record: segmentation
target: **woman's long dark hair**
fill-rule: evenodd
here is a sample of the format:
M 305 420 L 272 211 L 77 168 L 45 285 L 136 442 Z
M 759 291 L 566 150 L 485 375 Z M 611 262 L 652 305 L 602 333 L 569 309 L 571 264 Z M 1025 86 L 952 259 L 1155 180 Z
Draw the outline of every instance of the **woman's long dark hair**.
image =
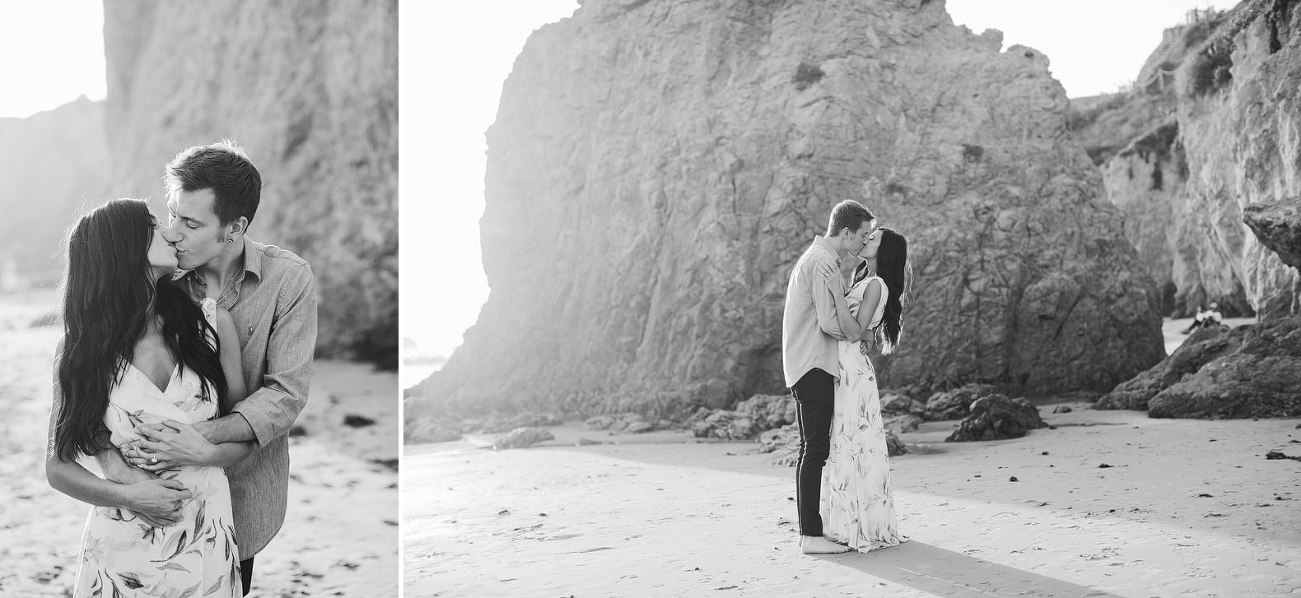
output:
M 904 323 L 903 315 L 903 301 L 909 291 L 907 287 L 907 243 L 906 238 L 889 228 L 879 227 L 875 233 L 882 235 L 876 258 L 877 273 L 884 281 L 887 287 L 887 296 L 881 324 L 876 331 L 877 342 L 883 354 L 890 354 L 897 345 Z M 866 263 L 860 266 L 862 272 L 855 275 L 860 280 L 866 274 Z
M 219 348 L 206 341 L 217 336 L 199 307 L 165 277 L 155 280 L 147 255 L 153 236 L 154 219 L 144 201 L 131 199 L 112 200 L 82 217 L 74 226 L 67 240 L 67 267 L 62 285 L 64 337 L 57 367 L 62 396 L 55 433 L 55 449 L 62 460 L 73 460 L 80 454 L 91 455 L 110 447 L 103 422 L 112 388 L 118 382 L 152 316 L 161 316 L 163 341 L 181 366 L 196 372 L 203 381 L 201 398 L 221 403 L 228 389 L 221 366 Z

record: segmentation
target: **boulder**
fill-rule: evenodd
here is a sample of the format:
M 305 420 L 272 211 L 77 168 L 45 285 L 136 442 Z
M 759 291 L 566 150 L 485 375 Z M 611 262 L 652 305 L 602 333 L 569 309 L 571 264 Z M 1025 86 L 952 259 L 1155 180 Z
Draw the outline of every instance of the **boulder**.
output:
M 614 415 L 599 415 L 588 418 L 584 423 L 585 428 L 591 430 L 604 430 L 614 433 L 641 433 L 659 429 L 658 422 L 651 422 L 639 413 L 628 412 Z
M 883 392 L 881 399 L 881 411 L 883 415 L 888 414 L 894 415 L 907 414 L 923 415 L 926 410 L 925 404 L 904 394 L 888 392 Z
M 1109 393 L 1098 399 L 1092 407 L 1096 409 L 1116 409 L 1147 410 L 1150 399 L 1184 378 L 1196 372 L 1216 358 L 1230 353 L 1238 347 L 1237 337 L 1229 334 L 1229 328 L 1221 326 L 1198 328 L 1167 358 L 1149 370 L 1119 385 Z
M 895 434 L 914 431 L 926 420 L 922 416 L 911 413 L 890 416 L 882 414 L 885 428 Z
M 688 421 L 687 425 L 696 437 L 733 440 L 754 438 L 757 433 L 795 423 L 797 414 L 797 405 L 792 397 L 781 395 L 756 395 L 737 404 L 735 410 L 709 410 L 701 407 Z
M 1296 417 L 1301 415 L 1301 316 L 1293 316 L 1240 327 L 1221 333 L 1222 350 L 1195 371 L 1187 372 L 1148 400 L 1148 412 L 1151 417 L 1166 418 L 1229 418 Z
M 927 421 L 935 421 L 961 419 L 968 415 L 970 404 L 979 398 L 997 393 L 996 387 L 986 384 L 971 384 L 952 390 L 933 394 L 928 400 L 925 406 L 924 416 Z
M 525 448 L 542 441 L 553 440 L 554 436 L 550 431 L 540 428 L 522 427 L 513 430 L 497 439 L 491 446 L 495 450 Z
M 1011 399 L 1001 394 L 993 394 L 979 399 L 972 403 L 970 414 L 961 422 L 960 427 L 944 440 L 948 442 L 998 440 L 1023 437 L 1031 430 L 1048 426 L 1040 417 L 1036 407 L 1025 398 Z
M 426 443 L 452 441 L 461 439 L 462 433 L 458 426 L 427 419 L 420 421 L 408 420 L 408 424 L 404 428 L 405 443 Z

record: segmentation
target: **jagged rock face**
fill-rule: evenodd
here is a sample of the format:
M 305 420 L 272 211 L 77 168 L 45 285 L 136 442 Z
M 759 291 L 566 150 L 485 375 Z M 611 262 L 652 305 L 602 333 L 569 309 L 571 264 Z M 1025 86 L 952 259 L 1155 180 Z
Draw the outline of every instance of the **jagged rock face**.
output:
M 228 0 L 191 4 L 132 1 L 105 2 L 105 41 L 108 75 L 107 119 L 116 193 L 155 197 L 154 209 L 164 211 L 160 178 L 165 164 L 179 149 L 228 137 L 244 146 L 264 177 L 261 205 L 250 229 L 250 237 L 294 251 L 313 264 L 320 300 L 319 354 L 359 357 L 397 365 L 397 1 L 354 1 L 270 3 L 248 0 Z
M 1209 301 L 1217 301 L 1226 316 L 1256 313 L 1265 318 L 1301 312 L 1298 271 L 1287 267 L 1242 225 L 1245 207 L 1301 194 L 1301 108 L 1301 42 L 1295 34 L 1301 30 L 1301 13 L 1295 1 L 1251 0 L 1241 4 L 1225 18 L 1216 19 L 1210 36 L 1196 34 L 1190 51 L 1175 57 L 1182 64 L 1177 73 L 1176 137 L 1136 139 L 1155 151 L 1118 156 L 1102 166 L 1110 199 L 1127 212 L 1126 232 L 1158 280 L 1175 286 L 1174 315 L 1188 315 Z M 1170 139 L 1164 153 L 1173 159 L 1163 161 L 1154 141 Z M 1161 173 L 1162 188 L 1142 183 L 1155 179 Z
M 950 387 L 973 379 L 1000 383 L 1017 393 L 1109 388 L 1162 358 L 1155 287 L 1122 234 L 1120 214 L 1100 199 L 1101 179 L 1083 150 L 1066 136 L 1064 91 L 1048 74 L 1046 56 L 1020 46 L 999 54 L 1001 34 L 976 35 L 953 25 L 940 1 L 697 2 L 678 0 L 627 2 L 589 0 L 571 17 L 532 35 L 504 87 L 498 118 L 490 130 L 482 245 L 491 296 L 458 353 L 410 396 L 427 398 L 432 410 L 469 411 L 557 405 L 579 414 L 626 409 L 686 412 L 680 405 L 724 406 L 754 393 L 783 393 L 780 342 L 783 301 L 790 269 L 842 197 L 861 198 L 886 224 L 907 235 L 917 282 L 901 345 L 889 358 L 873 358 L 884 387 L 913 383 Z
M 0 118 L 0 211 L 6 214 L 22 214 L 19 218 L 0 219 L 0 292 L 10 285 L 53 284 L 61 274 L 62 236 L 81 213 L 109 199 L 110 164 L 104 134 L 104 104 L 83 98 L 76 101 L 26 118 Z

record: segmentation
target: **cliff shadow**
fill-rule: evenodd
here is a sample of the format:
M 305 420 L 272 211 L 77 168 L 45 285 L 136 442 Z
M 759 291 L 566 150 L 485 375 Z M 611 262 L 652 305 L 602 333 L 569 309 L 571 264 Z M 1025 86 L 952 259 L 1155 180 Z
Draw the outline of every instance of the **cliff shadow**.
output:
M 865 554 L 853 552 L 835 555 L 822 555 L 818 558 L 863 572 L 887 581 L 948 598 L 981 598 L 1013 596 L 1092 598 L 1120 598 L 1118 595 L 1031 572 L 1002 565 L 916 541 L 912 540 L 898 546 L 875 550 Z

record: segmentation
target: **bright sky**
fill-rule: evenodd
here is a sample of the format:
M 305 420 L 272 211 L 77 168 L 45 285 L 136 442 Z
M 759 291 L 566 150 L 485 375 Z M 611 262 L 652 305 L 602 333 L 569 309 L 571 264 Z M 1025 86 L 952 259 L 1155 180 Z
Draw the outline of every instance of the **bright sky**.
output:
M 401 40 L 401 266 L 402 336 L 416 341 L 418 354 L 448 355 L 461 341 L 462 332 L 473 324 L 489 292 L 479 259 L 478 221 L 483 212 L 484 132 L 494 120 L 501 87 L 528 35 L 539 26 L 571 15 L 578 5 L 574 0 L 480 0 L 457 2 L 404 2 L 400 4 Z M 1182 22 L 1189 8 L 1230 8 L 1237 3 L 1224 0 L 1095 0 L 1088 2 L 1047 2 L 1043 0 L 947 0 L 947 9 L 957 25 L 966 25 L 977 34 L 990 27 L 1003 31 L 1005 48 L 1020 43 L 1048 55 L 1053 73 L 1072 98 L 1112 92 L 1135 77 L 1146 58 L 1161 42 L 1163 29 Z
M 26 117 L 38 112 L 55 108 L 85 95 L 96 101 L 106 96 L 106 79 L 103 43 L 103 0 L 41 0 L 36 1 L 7 1 L 0 3 L 0 78 L 3 82 L 3 89 L 0 93 L 0 117 Z

